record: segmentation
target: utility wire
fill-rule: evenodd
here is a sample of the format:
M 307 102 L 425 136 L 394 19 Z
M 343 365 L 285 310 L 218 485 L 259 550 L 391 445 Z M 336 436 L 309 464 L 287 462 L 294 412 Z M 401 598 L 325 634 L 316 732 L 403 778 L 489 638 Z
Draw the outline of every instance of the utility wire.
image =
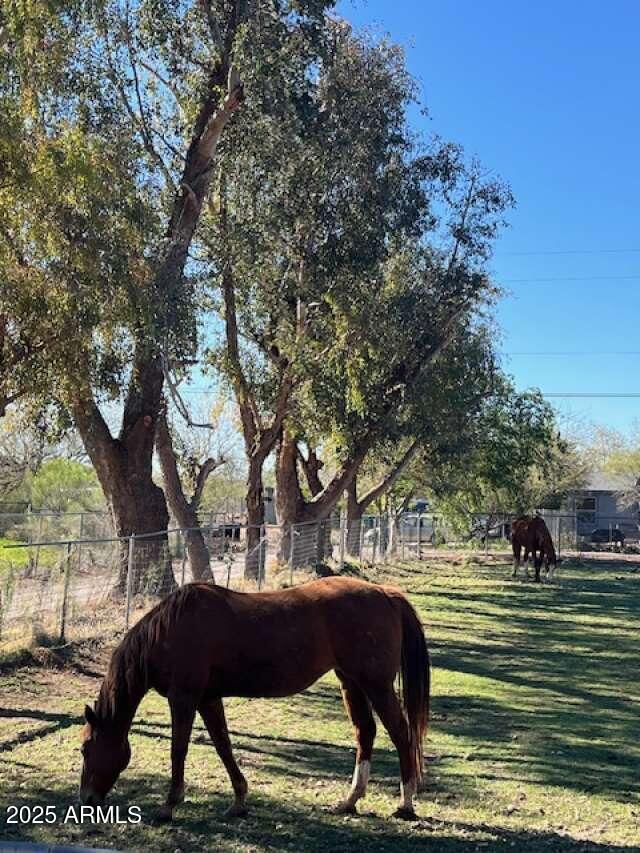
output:
M 610 249 L 588 250 L 552 250 L 512 251 L 496 252 L 496 256 L 518 256 L 551 255 L 587 255 L 610 254 L 625 254 L 640 253 L 640 248 L 634 248 L 630 249 Z
M 640 398 L 640 392 L 619 393 L 613 392 L 570 392 L 566 393 L 546 392 L 541 392 L 543 397 L 548 398 L 595 398 L 602 399 L 625 398 Z
M 635 275 L 593 276 L 557 277 L 524 278 L 500 279 L 501 283 L 539 283 L 572 282 L 599 281 L 623 281 L 640 280 L 640 274 Z
M 551 356 L 555 357 L 560 356 L 614 356 L 618 357 L 625 356 L 640 356 L 640 351 L 597 351 L 592 351 L 505 351 L 501 354 L 509 356 Z

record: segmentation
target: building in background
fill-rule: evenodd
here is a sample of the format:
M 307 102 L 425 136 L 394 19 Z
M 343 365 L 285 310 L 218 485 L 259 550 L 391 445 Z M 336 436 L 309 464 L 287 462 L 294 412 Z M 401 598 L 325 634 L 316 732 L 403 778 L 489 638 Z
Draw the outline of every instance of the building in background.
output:
M 638 539 L 640 518 L 637 485 L 633 477 L 613 475 L 602 472 L 593 472 L 582 489 L 573 491 L 567 498 L 563 509 L 569 513 L 575 513 L 578 536 L 590 537 L 594 531 L 622 531 L 625 539 Z

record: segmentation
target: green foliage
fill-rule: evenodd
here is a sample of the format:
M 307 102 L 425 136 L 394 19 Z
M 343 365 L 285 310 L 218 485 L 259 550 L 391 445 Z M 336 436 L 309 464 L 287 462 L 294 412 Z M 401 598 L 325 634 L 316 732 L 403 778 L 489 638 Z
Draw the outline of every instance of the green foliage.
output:
M 325 25 L 323 14 L 333 3 L 314 0 L 280 3 L 272 9 L 252 0 L 234 15 L 227 0 L 153 0 L 45 3 L 0 1 L 0 273 L 5 284 L 0 293 L 0 373 L 5 401 L 23 393 L 66 402 L 91 388 L 101 399 L 121 396 L 129 377 L 134 342 L 152 352 L 166 347 L 177 360 L 193 356 L 197 348 L 196 299 L 200 283 L 196 265 L 179 266 L 176 281 L 157 282 L 156 274 L 181 181 L 185 155 L 202 133 L 226 87 L 229 58 L 243 81 L 246 99 L 256 113 L 290 97 L 282 84 L 294 59 L 307 76 Z
M 539 507 L 557 505 L 561 497 L 569 490 L 580 486 L 585 475 L 585 467 L 575 447 L 560 437 L 554 412 L 538 391 L 519 393 L 506 381 L 502 381 L 484 403 L 469 432 L 462 436 L 463 442 L 457 454 L 438 454 L 427 460 L 421 483 L 434 495 L 438 507 L 458 529 L 470 529 L 473 514 L 491 516 L 496 514 L 529 512 Z
M 223 215 L 211 224 L 210 256 L 217 284 L 224 275 L 234 278 L 244 374 L 264 410 L 272 414 L 279 398 L 280 380 L 286 370 L 294 376 L 295 393 L 289 421 L 312 445 L 322 441 L 343 457 L 367 434 L 396 432 L 414 385 L 437 384 L 428 362 L 450 322 L 461 338 L 479 308 L 491 300 L 494 292 L 482 267 L 511 200 L 510 192 L 499 181 L 483 177 L 478 164 L 466 162 L 459 147 L 433 139 L 428 146 L 418 143 L 406 125 L 406 113 L 415 91 L 400 49 L 384 41 L 375 42 L 339 22 L 335 24 L 314 77 L 290 70 L 295 97 L 285 110 L 258 119 L 259 134 L 249 133 L 256 120 L 248 105 L 224 144 L 226 157 L 218 209 Z M 223 342 L 210 352 L 210 363 L 234 377 Z
M 101 492 L 95 473 L 91 467 L 76 461 L 60 458 L 45 461 L 36 474 L 29 479 L 27 486 L 32 506 L 37 509 L 44 509 L 62 513 L 93 509 L 101 505 Z

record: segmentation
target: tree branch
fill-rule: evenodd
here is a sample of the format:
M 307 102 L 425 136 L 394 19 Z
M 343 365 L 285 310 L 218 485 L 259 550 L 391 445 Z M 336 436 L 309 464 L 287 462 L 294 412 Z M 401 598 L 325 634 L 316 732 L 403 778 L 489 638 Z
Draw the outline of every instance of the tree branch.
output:
M 375 501 L 389 489 L 390 489 L 414 457 L 420 446 L 421 440 L 415 439 L 387 474 L 368 492 L 363 497 L 357 501 L 359 507 L 366 509 L 369 505 Z
M 171 376 L 167 354 L 166 345 L 162 357 L 162 364 L 164 377 L 171 399 L 180 415 L 185 421 L 189 427 L 214 430 L 218 427 L 214 424 L 210 423 L 199 423 L 192 420 L 188 409 L 178 389 L 178 384 Z
M 212 473 L 218 468 L 226 464 L 227 461 L 222 454 L 219 458 L 208 457 L 199 467 L 193 492 L 190 503 L 195 512 L 198 510 L 207 480 Z

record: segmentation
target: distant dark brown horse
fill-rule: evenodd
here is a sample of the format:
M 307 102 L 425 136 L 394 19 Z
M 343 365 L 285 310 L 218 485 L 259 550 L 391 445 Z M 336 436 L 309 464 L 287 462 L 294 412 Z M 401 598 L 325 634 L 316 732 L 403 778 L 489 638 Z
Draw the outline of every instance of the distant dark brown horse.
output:
M 356 801 L 365 795 L 376 728 L 371 708 L 376 710 L 399 754 L 401 775 L 401 800 L 397 816 L 414 818 L 413 799 L 423 772 L 422 743 L 427 724 L 429 693 L 429 656 L 421 624 L 411 605 L 397 589 L 334 576 L 284 591 L 243 594 L 205 583 L 187 585 L 164 600 L 131 629 L 114 652 L 94 708 L 86 707 L 82 751 L 84 757 L 80 793 L 83 803 L 100 804 L 130 761 L 128 734 L 138 705 L 150 687 L 168 698 L 172 717 L 171 784 L 161 816 L 169 820 L 184 794 L 184 765 L 195 714 L 198 710 L 230 778 L 236 798 L 228 814 L 244 815 L 247 783 L 233 756 L 222 703 L 222 697 L 283 697 L 303 691 L 332 668 L 341 682 L 344 704 L 354 726 L 357 744 L 356 763 L 350 795 L 334 809 L 341 813 L 354 813 Z M 396 675 L 400 674 L 402 702 L 393 688 Z
M 514 561 L 513 566 L 513 577 L 516 577 L 520 565 L 522 548 L 524 551 L 524 563 L 527 576 L 528 572 L 529 556 L 533 558 L 536 582 L 540 582 L 540 572 L 543 562 L 545 566 L 547 580 L 551 579 L 558 562 L 552 539 L 544 519 L 539 516 L 522 516 L 513 522 L 511 530 L 511 538 Z

